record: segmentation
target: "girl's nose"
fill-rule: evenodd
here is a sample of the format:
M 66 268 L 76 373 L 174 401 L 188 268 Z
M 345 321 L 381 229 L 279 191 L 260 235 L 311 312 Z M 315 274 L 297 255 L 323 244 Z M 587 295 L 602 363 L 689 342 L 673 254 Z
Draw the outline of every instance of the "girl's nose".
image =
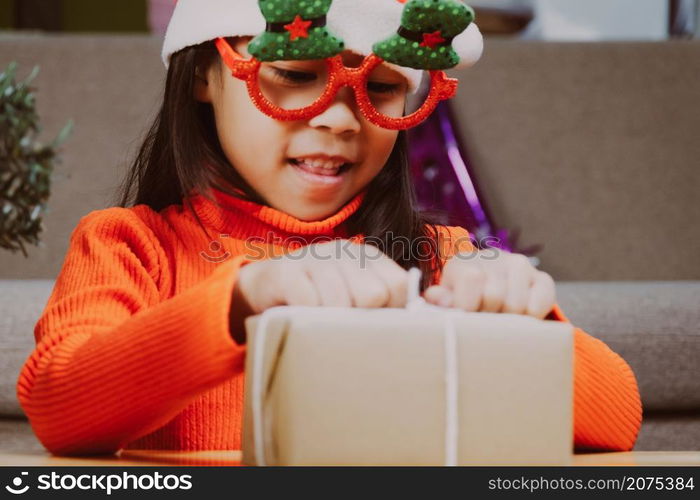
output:
M 324 128 L 335 134 L 359 133 L 361 129 L 361 124 L 357 107 L 354 95 L 352 91 L 348 86 L 340 89 L 334 100 L 329 107 L 322 113 L 309 120 L 309 126 L 316 128 Z

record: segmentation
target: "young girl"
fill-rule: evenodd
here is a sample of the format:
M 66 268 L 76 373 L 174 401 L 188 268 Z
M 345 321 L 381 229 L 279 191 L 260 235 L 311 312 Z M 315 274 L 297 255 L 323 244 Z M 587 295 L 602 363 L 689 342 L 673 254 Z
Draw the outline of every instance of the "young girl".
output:
M 113 453 L 121 449 L 240 449 L 245 347 L 244 318 L 278 305 L 401 307 L 406 303 L 407 270 L 417 265 L 424 273 L 424 297 L 429 303 L 472 311 L 505 312 L 568 322 L 556 305 L 553 280 L 518 254 L 475 252 L 464 228 L 431 225 L 414 209 L 403 128 L 416 123 L 402 120 L 407 100 L 418 85 L 423 68 L 432 70 L 432 89 L 449 98 L 449 83 L 438 70 L 455 65 L 452 36 L 464 64 L 473 64 L 481 53 L 481 36 L 469 17 L 470 10 L 459 1 L 334 0 L 296 1 L 253 0 L 180 0 L 165 37 L 164 56 L 168 69 L 163 104 L 125 184 L 122 206 L 95 211 L 82 218 L 71 236 L 69 250 L 50 299 L 35 329 L 36 346 L 18 379 L 18 397 L 39 440 L 54 454 Z M 641 425 L 641 405 L 635 378 L 627 363 L 600 341 L 575 328 L 574 444 L 580 449 L 631 450 Z M 424 9 L 441 6 L 446 12 L 431 18 L 439 27 L 411 21 Z M 373 43 L 383 62 L 362 76 L 352 69 L 369 62 Z M 325 95 L 326 83 L 349 75 L 357 93 L 345 86 Z M 401 246 L 390 244 L 388 237 L 411 243 Z M 306 114 L 293 116 L 288 112 L 305 107 Z

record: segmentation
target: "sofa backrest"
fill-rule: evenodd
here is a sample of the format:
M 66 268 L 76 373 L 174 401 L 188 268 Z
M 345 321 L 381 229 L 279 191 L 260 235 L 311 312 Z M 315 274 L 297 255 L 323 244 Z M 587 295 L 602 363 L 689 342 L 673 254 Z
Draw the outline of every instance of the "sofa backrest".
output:
M 48 208 L 49 212 L 44 219 L 41 247 L 27 247 L 30 258 L 0 250 L 0 279 L 54 279 L 60 270 L 68 246 L 70 234 L 81 218 L 92 211 L 116 204 L 114 195 L 126 171 L 127 162 L 136 154 L 140 141 L 160 103 L 165 70 L 160 58 L 160 38 L 143 35 L 44 35 L 0 34 L 0 68 L 5 68 L 10 61 L 19 62 L 19 76 L 27 75 L 35 64 L 41 67 L 34 84 L 37 89 L 37 108 L 44 131 L 41 137 L 46 142 L 53 139 L 70 118 L 75 122 L 73 134 L 62 148 L 62 163 L 56 165 Z
M 482 60 L 472 68 L 454 72 L 461 81 L 459 94 L 453 103 L 460 126 L 461 135 L 486 202 L 498 226 L 520 230 L 522 247 L 542 243 L 541 267 L 560 280 L 661 280 L 700 279 L 700 41 L 680 41 L 657 43 L 559 43 L 500 41 L 487 42 Z

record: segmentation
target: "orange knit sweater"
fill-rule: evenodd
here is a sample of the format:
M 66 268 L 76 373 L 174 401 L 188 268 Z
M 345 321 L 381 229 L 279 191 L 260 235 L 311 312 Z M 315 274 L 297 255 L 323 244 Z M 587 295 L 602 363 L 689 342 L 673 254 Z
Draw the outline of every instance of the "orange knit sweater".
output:
M 343 223 L 361 205 L 363 194 L 358 195 L 336 214 L 322 221 L 305 222 L 268 207 L 264 207 L 214 191 L 218 204 L 199 196 L 192 196 L 193 206 L 211 236 L 206 236 L 189 210 L 175 204 L 158 213 L 144 205 L 95 211 L 82 218 L 71 236 L 70 246 L 56 284 L 34 332 L 37 345 L 23 367 L 17 385 L 18 398 L 39 440 L 54 454 L 110 453 L 123 449 L 241 449 L 245 346 L 236 344 L 229 332 L 229 308 L 238 268 L 252 258 L 275 255 L 309 243 L 317 236 L 362 238 L 347 234 Z M 618 450 L 631 450 L 641 425 L 641 405 L 635 377 L 626 362 L 600 341 L 575 328 L 574 443 L 579 447 Z M 465 229 L 442 227 L 441 232 L 463 241 L 447 253 L 469 248 Z M 568 321 L 556 306 L 550 318 Z

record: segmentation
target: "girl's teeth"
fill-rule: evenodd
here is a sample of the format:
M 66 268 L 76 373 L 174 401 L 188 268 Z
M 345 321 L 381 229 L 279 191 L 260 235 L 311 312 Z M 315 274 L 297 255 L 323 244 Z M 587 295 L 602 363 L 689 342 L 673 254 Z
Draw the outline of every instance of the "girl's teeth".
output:
M 338 170 L 344 163 L 336 162 L 326 161 L 318 159 L 297 159 L 296 161 L 300 164 L 304 164 L 315 169 Z
M 294 160 L 298 167 L 311 173 L 324 176 L 336 176 L 343 164 L 338 162 L 329 162 L 317 159 L 296 159 Z

